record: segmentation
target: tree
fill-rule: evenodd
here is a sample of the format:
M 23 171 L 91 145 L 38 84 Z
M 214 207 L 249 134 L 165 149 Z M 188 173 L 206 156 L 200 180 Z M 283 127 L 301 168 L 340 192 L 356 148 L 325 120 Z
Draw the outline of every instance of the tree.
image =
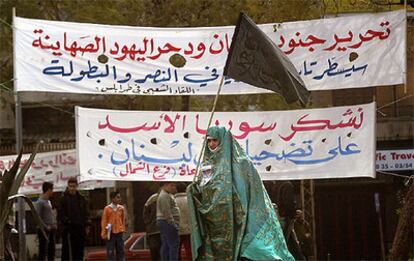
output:
M 392 247 L 390 253 L 389 260 L 407 260 L 409 256 L 409 251 L 414 239 L 412 237 L 414 230 L 414 182 L 411 182 L 411 184 L 404 199 L 404 204 L 400 216 L 396 232 L 394 238 Z
M 5 250 L 11 244 L 8 244 L 7 239 L 4 235 L 7 223 L 8 218 L 12 209 L 12 205 L 15 198 L 23 198 L 30 207 L 31 210 L 36 222 L 46 238 L 47 238 L 42 221 L 34 208 L 33 204 L 30 199 L 23 195 L 18 194 L 18 190 L 25 176 L 31 165 L 36 154 L 36 151 L 32 153 L 30 157 L 24 164 L 20 171 L 19 170 L 22 154 L 22 150 L 13 165 L 11 169 L 5 171 L 1 176 L 0 172 L 0 260 L 5 260 Z M 9 254 L 12 254 L 12 250 L 8 249 Z

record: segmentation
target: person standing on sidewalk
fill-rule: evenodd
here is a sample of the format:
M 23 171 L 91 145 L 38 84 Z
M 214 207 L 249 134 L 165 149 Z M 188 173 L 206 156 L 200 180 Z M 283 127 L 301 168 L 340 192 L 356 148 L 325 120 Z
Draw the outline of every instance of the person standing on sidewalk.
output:
M 160 229 L 161 239 L 162 243 L 161 250 L 161 259 L 166 261 L 167 260 L 177 260 L 178 256 L 179 240 L 179 233 L 180 213 L 173 194 L 177 193 L 176 185 L 171 182 L 167 182 L 162 185 L 160 193 L 157 200 L 157 223 Z
M 190 215 L 192 254 L 193 260 L 275 260 L 291 261 L 295 259 L 288 251 L 281 227 L 271 202 L 256 168 L 250 158 L 230 132 L 223 127 L 214 126 L 207 129 L 204 152 L 202 174 L 198 175 L 198 179 L 187 187 L 188 206 Z
M 72 177 L 68 179 L 67 188 L 62 197 L 58 213 L 58 220 L 63 229 L 62 236 L 62 261 L 69 260 L 83 260 L 85 244 L 85 239 L 87 232 L 87 225 L 91 224 L 89 223 L 88 207 L 85 199 L 78 191 L 78 182 L 76 177 Z
M 123 261 L 124 259 L 124 247 L 123 234 L 125 231 L 125 208 L 121 204 L 121 196 L 118 191 L 114 191 L 110 193 L 111 203 L 104 208 L 102 217 L 101 222 L 101 237 L 106 240 L 107 260 L 114 260 L 114 253 L 116 253 L 116 260 Z
M 53 194 L 53 184 L 49 182 L 44 182 L 42 185 L 42 193 L 39 198 L 35 206 L 37 212 L 46 229 L 46 234 L 49 238 L 45 238 L 43 234 L 40 229 L 38 230 L 39 248 L 39 254 L 38 259 L 42 261 L 46 259 L 50 261 L 55 259 L 55 239 L 57 226 L 56 215 L 55 211 L 53 208 L 50 200 Z
M 149 197 L 144 206 L 143 213 L 143 220 L 145 224 L 146 235 L 151 255 L 151 260 L 156 261 L 160 260 L 161 237 L 159 228 L 157 225 L 157 220 L 156 216 L 157 212 L 157 200 L 159 195 L 159 191 Z
M 184 260 L 181 251 L 182 246 L 184 246 L 185 252 L 185 260 L 190 260 L 192 256 L 191 249 L 191 231 L 190 226 L 188 204 L 187 195 L 185 192 L 186 188 L 184 184 L 180 184 L 178 191 L 181 193 L 175 194 L 175 199 L 180 211 L 180 219 L 179 230 L 180 242 L 178 256 L 178 260 Z

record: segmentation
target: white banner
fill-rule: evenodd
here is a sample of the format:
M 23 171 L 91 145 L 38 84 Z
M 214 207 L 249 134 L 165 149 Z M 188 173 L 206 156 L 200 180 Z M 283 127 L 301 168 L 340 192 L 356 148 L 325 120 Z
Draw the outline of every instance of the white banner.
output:
M 38 194 L 42 193 L 42 184 L 46 181 L 54 183 L 54 191 L 64 191 L 67 186 L 67 180 L 71 177 L 78 177 L 79 175 L 77 168 L 76 150 L 65 150 L 63 151 L 57 151 L 42 153 L 37 153 L 33 162 L 29 170 L 26 174 L 24 181 L 19 189 L 19 193 L 28 194 Z M 87 181 L 79 184 L 79 189 L 94 189 L 99 188 L 114 187 L 114 181 Z M 10 169 L 13 165 L 18 155 L 13 155 L 9 156 L 0 156 L 0 172 Z M 19 167 L 22 168 L 27 160 L 30 156 L 30 154 L 24 154 Z
M 376 169 L 382 171 L 395 171 L 414 170 L 414 149 L 407 149 L 403 150 L 378 150 L 376 153 Z
M 375 177 L 375 102 L 371 104 L 308 110 L 256 112 L 215 112 L 213 123 L 231 130 L 233 134 L 257 168 L 263 180 L 288 179 L 304 179 L 358 177 Z M 91 109 L 76 107 L 77 143 L 81 180 L 115 180 L 192 181 L 210 112 L 172 112 L 122 111 Z
M 16 18 L 14 26 L 15 36 L 14 44 L 17 85 L 17 91 L 36 91 L 82 93 L 156 95 L 203 95 L 216 93 L 231 42 L 234 26 L 193 28 L 156 28 L 117 26 L 52 21 Z M 357 15 L 346 17 L 263 25 L 259 26 L 288 56 L 297 68 L 309 90 L 323 90 L 399 84 L 405 82 L 405 41 L 406 15 L 404 11 Z M 268 91 L 226 78 L 222 90 L 222 94 L 237 94 L 262 93 Z

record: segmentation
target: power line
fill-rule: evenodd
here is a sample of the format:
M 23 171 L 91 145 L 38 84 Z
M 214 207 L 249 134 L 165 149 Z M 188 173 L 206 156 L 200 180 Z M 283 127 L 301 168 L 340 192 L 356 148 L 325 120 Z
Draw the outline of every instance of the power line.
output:
M 74 113 L 66 110 L 64 110 L 56 106 L 50 104 L 39 102 L 32 102 L 36 104 L 45 106 L 70 115 L 73 117 L 74 115 Z M 12 89 L 10 87 L 6 86 L 6 83 L 12 82 L 16 79 L 11 79 L 5 82 L 1 83 L 0 84 L 0 89 L 2 89 L 14 95 L 16 92 Z
M 412 179 L 414 179 L 414 175 L 409 176 L 405 175 L 398 174 L 390 172 L 378 171 L 379 170 L 375 171 L 381 174 L 394 176 L 404 178 L 409 179 L 408 181 Z
M 14 28 L 13 27 L 11 24 L 4 20 L 0 18 L 0 23 L 1 23 L 10 27 L 10 28 Z

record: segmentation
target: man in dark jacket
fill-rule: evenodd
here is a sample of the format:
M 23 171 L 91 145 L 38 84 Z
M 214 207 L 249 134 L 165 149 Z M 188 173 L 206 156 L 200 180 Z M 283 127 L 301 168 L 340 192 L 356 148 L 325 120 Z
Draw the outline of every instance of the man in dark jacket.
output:
M 62 260 L 83 260 L 86 231 L 86 226 L 88 223 L 88 209 L 85 198 L 77 191 L 78 183 L 76 178 L 69 178 L 67 188 L 62 197 L 58 213 L 58 219 L 59 223 L 62 227 Z
M 143 221 L 144 219 L 146 233 L 151 255 L 151 259 L 154 261 L 160 260 L 160 254 L 161 242 L 160 231 L 156 223 L 156 209 L 157 201 L 159 193 L 156 193 L 150 196 L 144 206 L 143 215 Z

